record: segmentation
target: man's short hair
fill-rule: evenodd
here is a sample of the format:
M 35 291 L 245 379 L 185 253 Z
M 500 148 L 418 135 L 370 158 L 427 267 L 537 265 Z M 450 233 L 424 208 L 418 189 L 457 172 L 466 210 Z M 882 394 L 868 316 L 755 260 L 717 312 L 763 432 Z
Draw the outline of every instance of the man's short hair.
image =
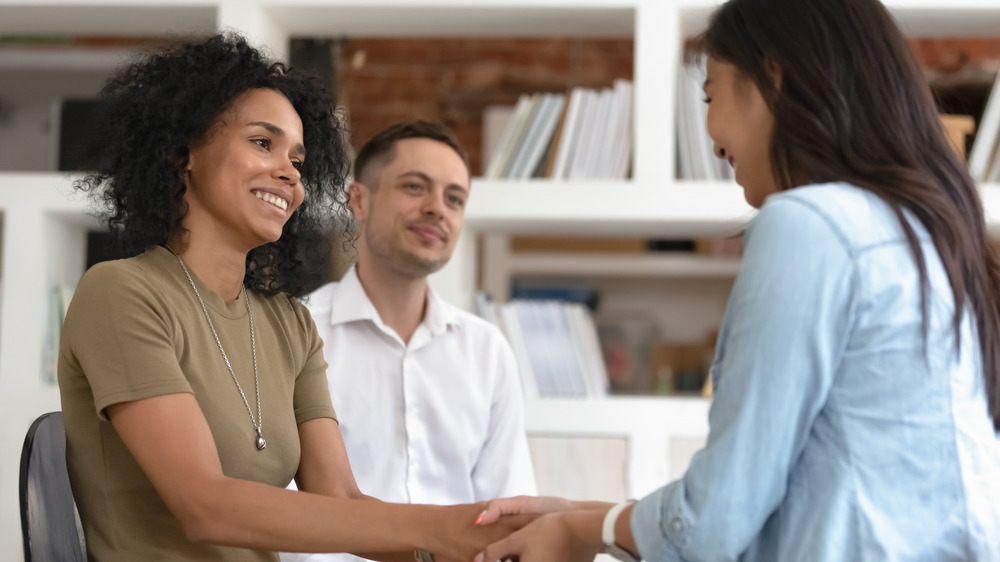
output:
M 354 168 L 354 179 L 366 184 L 369 189 L 377 189 L 377 182 L 370 182 L 376 185 L 370 185 L 366 176 L 375 167 L 383 166 L 395 157 L 395 145 L 397 141 L 410 138 L 425 138 L 440 142 L 452 148 L 460 157 L 471 176 L 467 152 L 459 142 L 454 132 L 440 123 L 418 120 L 409 122 L 397 123 L 378 133 L 363 145 L 355 159 Z

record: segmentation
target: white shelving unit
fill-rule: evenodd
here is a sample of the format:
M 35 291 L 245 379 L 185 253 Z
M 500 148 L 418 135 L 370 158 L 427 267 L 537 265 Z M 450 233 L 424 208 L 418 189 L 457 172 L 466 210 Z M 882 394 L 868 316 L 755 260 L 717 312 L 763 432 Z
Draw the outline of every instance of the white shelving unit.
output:
M 700 31 L 717 2 L 712 0 L 0 0 L 0 35 L 58 34 L 143 36 L 235 29 L 268 46 L 274 55 L 284 57 L 290 36 L 367 37 L 390 36 L 634 36 L 635 131 L 632 180 L 621 182 L 574 182 L 570 183 L 474 181 L 462 243 L 449 266 L 433 278 L 434 285 L 453 302 L 470 303 L 476 284 L 476 235 L 542 234 L 671 237 L 724 236 L 739 230 L 753 214 L 736 185 L 675 181 L 674 84 L 682 39 Z M 53 283 L 72 283 L 83 273 L 84 232 L 94 224 L 81 197 L 71 195 L 71 179 L 56 173 L 29 174 L 3 171 L 0 176 L 0 421 L 3 425 L 0 466 L 0 549 L 16 561 L 21 551 L 17 502 L 18 457 L 25 429 L 37 414 L 59 408 L 57 389 L 41 380 L 47 290 Z M 649 492 L 684 467 L 681 450 L 707 435 L 705 400 L 648 398 L 593 401 L 531 401 L 527 409 L 528 430 L 536 434 L 620 435 L 627 440 L 627 495 Z M 1000 3 L 993 0 L 890 0 L 886 2 L 909 34 L 927 36 L 1000 36 Z M 992 229 L 1000 232 L 1000 185 L 982 189 Z M 632 268 L 631 275 L 682 267 L 676 264 L 621 264 L 614 267 Z M 568 259 L 559 264 L 568 275 L 608 265 L 602 262 L 579 263 Z M 25 64 L 23 59 L 7 58 L 0 50 L 0 69 Z M 520 257 L 512 262 L 516 271 L 541 267 Z
M 555 398 L 527 400 L 525 407 L 526 423 L 534 437 L 573 436 L 586 443 L 588 439 L 622 441 L 625 462 L 615 462 L 621 459 L 605 459 L 593 454 L 572 458 L 577 451 L 586 451 L 586 444 L 581 447 L 570 447 L 556 452 L 568 457 L 560 463 L 558 475 L 548 472 L 548 467 L 541 467 L 540 488 L 547 483 L 546 477 L 570 480 L 593 471 L 598 477 L 592 478 L 594 489 L 578 499 L 598 499 L 606 501 L 622 501 L 627 498 L 644 496 L 682 474 L 695 450 L 702 447 L 708 431 L 708 401 L 700 398 L 688 397 L 614 397 L 598 400 Z M 599 468 L 602 461 L 611 466 L 610 471 Z
M 513 255 L 510 262 L 510 272 L 515 275 L 590 276 L 622 277 L 685 278 L 703 279 L 708 278 L 734 278 L 738 272 L 740 262 L 738 258 L 689 255 L 658 254 L 653 252 L 637 254 L 570 254 L 554 252 L 528 252 Z

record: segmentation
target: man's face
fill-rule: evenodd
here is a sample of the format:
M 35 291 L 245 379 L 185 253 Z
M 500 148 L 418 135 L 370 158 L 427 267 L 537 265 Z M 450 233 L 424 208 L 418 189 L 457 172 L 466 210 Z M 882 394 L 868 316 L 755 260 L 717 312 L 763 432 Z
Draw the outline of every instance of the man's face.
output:
M 469 194 L 469 172 L 460 156 L 446 144 L 426 138 L 410 138 L 396 141 L 395 155 L 380 171 L 376 170 L 357 181 L 377 182 L 377 188 L 358 184 L 352 185 L 352 206 L 369 258 L 395 270 L 416 277 L 424 277 L 442 268 L 452 255 L 462 228 L 465 207 Z

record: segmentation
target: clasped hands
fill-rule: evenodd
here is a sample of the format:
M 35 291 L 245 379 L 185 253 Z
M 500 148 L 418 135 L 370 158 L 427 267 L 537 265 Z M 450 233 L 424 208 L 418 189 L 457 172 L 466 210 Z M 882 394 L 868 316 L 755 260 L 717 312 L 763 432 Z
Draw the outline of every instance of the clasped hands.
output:
M 603 548 L 601 541 L 601 526 L 604 515 L 612 504 L 597 502 L 578 502 L 556 497 L 517 496 L 466 506 L 454 506 L 466 509 L 474 507 L 480 510 L 466 536 L 458 541 L 464 544 L 449 554 L 435 552 L 436 562 L 469 562 L 470 558 L 466 557 L 470 547 L 475 547 L 474 562 L 518 561 L 523 562 L 591 562 Z

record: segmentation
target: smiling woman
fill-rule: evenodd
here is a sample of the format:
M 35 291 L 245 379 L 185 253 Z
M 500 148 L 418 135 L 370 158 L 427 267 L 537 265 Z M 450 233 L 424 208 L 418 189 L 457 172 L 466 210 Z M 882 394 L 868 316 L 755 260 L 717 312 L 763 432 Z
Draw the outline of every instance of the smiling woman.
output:
M 695 455 L 685 475 L 636 502 L 616 506 L 532 498 L 494 501 L 483 521 L 502 513 L 549 513 L 484 552 L 482 561 L 517 555 L 521 562 L 588 560 L 602 548 L 622 560 L 729 560 L 781 562 L 1000 560 L 1000 262 L 987 236 L 979 192 L 946 139 L 928 87 L 891 15 L 878 0 L 728 0 L 715 11 L 695 47 L 709 59 L 706 88 L 707 124 L 717 155 L 733 165 L 748 202 L 761 209 L 745 230 L 744 253 L 723 320 L 711 370 L 714 389 L 707 446 Z
M 214 223 L 226 224 L 233 233 L 220 243 L 231 245 L 234 252 L 244 255 L 257 246 L 277 241 L 288 218 L 303 203 L 304 193 L 299 171 L 305 155 L 301 120 L 288 99 L 276 90 L 261 88 L 242 93 L 210 134 L 206 142 L 191 149 L 185 173 L 188 185 L 185 198 L 188 208 L 185 231 L 172 234 L 170 242 L 172 247 L 184 247 L 193 242 L 192 237 L 215 231 L 209 226 Z M 223 250 L 215 246 L 216 253 Z
M 760 207 L 765 197 L 778 190 L 768 158 L 769 141 L 774 127 L 774 118 L 767 104 L 754 84 L 731 64 L 714 58 L 709 58 L 706 65 L 705 100 L 708 105 L 706 125 L 710 136 L 714 141 L 714 151 L 716 156 L 727 161 L 734 169 L 735 179 L 743 187 L 746 201 L 754 207 Z
M 385 504 L 362 494 L 355 483 L 327 388 L 321 341 L 309 314 L 296 298 L 317 284 L 304 265 L 319 252 L 304 236 L 344 209 L 347 156 L 332 100 L 312 79 L 264 58 L 237 35 L 221 35 L 154 54 L 119 71 L 103 90 L 108 107 L 102 168 L 78 184 L 107 205 L 106 222 L 131 258 L 94 265 L 80 281 L 65 319 L 59 359 L 59 380 L 67 439 L 67 464 L 91 560 L 278 560 L 275 551 L 310 552 L 350 551 L 385 560 L 412 560 L 415 548 L 433 551 L 443 560 L 466 560 L 502 530 L 475 529 L 473 522 L 483 505 L 438 507 Z M 302 493 L 283 489 L 294 476 Z

